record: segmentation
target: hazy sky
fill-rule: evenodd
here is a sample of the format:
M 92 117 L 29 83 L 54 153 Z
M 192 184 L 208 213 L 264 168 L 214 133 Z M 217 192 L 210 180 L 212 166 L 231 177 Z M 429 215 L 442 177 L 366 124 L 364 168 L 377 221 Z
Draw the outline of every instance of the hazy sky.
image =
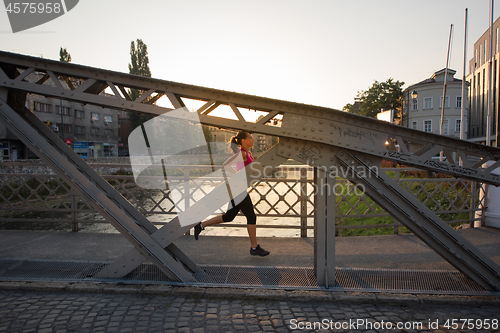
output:
M 151 72 L 155 78 L 339 109 L 347 103 L 352 103 L 358 91 L 368 89 L 375 80 L 384 81 L 390 77 L 405 82 L 405 87 L 430 77 L 435 71 L 445 67 L 450 24 L 454 24 L 453 45 L 450 67 L 457 71 L 456 78 L 462 78 L 464 21 L 465 8 L 469 8 L 469 34 L 467 59 L 472 58 L 472 45 L 489 26 L 489 0 L 352 0 L 307 1 L 287 0 L 178 0 L 145 0 L 141 1 L 119 0 L 80 0 L 77 6 L 66 14 L 52 21 L 24 32 L 12 33 L 4 6 L 0 11 L 0 50 L 59 60 L 59 47 L 67 48 L 75 63 L 128 73 L 130 42 L 141 38 L 148 46 Z M 500 13 L 499 2 L 495 10 L 495 20 Z

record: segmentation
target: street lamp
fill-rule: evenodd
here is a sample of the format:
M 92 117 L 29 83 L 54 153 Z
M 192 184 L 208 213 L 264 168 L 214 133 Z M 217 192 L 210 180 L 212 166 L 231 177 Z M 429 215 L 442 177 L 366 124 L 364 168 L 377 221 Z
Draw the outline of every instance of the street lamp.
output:
M 414 90 L 410 93 L 409 89 L 408 91 L 408 104 L 406 110 L 407 115 L 406 118 L 406 127 L 410 127 L 409 125 L 410 111 L 412 106 L 413 100 L 417 99 L 418 95 L 418 91 Z M 410 96 L 411 98 L 411 103 L 410 100 Z M 404 123 L 403 121 L 403 125 L 404 127 Z
M 418 93 L 415 89 L 411 94 L 411 96 L 412 100 L 413 100 L 417 99 L 418 95 Z

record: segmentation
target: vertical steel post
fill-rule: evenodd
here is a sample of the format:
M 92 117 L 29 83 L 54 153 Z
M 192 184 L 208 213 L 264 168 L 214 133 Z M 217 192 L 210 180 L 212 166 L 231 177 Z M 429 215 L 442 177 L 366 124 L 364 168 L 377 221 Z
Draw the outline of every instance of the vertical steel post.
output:
M 74 232 L 78 232 L 79 230 L 77 219 L 78 214 L 77 213 L 77 197 L 75 192 L 73 191 L 72 190 L 71 199 L 71 206 L 72 224 L 72 231 Z
M 308 200 L 307 191 L 307 173 L 308 168 L 304 167 L 300 167 L 300 194 L 299 198 L 300 204 L 300 211 L 301 237 L 307 237 L 307 204 Z
M 334 196 L 335 177 L 320 169 L 315 169 L 314 177 L 315 191 L 315 221 L 314 234 L 315 272 L 318 284 L 327 287 L 335 285 L 335 194 Z

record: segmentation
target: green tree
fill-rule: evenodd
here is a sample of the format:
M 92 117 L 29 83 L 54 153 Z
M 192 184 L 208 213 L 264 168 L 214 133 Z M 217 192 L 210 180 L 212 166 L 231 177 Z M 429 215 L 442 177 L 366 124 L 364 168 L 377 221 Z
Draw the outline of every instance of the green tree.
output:
M 355 103 L 353 104 L 348 103 L 343 108 L 344 111 L 371 117 L 375 117 L 382 109 L 389 110 L 400 110 L 401 108 L 402 87 L 405 82 L 397 81 L 390 77 L 386 82 L 379 82 L 375 80 L 374 84 L 369 89 L 365 91 L 358 92 L 358 94 L 355 98 Z
M 69 52 L 68 52 L 66 48 L 64 48 L 60 47 L 60 58 L 59 60 L 63 62 L 71 62 L 71 56 Z
M 131 63 L 128 64 L 129 72 L 131 74 L 142 76 L 150 77 L 152 76 L 151 71 L 149 67 L 149 59 L 148 55 L 147 46 L 141 39 L 137 39 L 136 42 L 132 41 L 130 47 Z M 127 114 L 132 124 L 132 128 L 136 128 L 145 122 L 153 118 L 153 116 L 141 114 L 131 112 Z M 132 100 L 137 99 L 144 91 L 136 89 L 130 89 L 130 96 Z

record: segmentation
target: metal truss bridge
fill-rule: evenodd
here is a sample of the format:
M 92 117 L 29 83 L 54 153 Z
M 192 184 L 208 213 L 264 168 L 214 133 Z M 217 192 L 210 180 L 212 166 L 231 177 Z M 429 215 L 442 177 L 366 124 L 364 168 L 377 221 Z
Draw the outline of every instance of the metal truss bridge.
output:
M 498 186 L 500 179 L 493 171 L 500 166 L 500 149 L 402 127 L 385 122 L 332 109 L 260 97 L 120 73 L 106 70 L 0 51 L 0 117 L 5 125 L 95 209 L 134 245 L 133 249 L 95 274 L 96 278 L 124 277 L 146 262 L 150 262 L 171 280 L 181 282 L 196 282 L 201 269 L 173 243 L 193 226 L 181 227 L 178 218 L 158 229 L 98 174 L 25 106 L 27 92 L 36 94 L 144 114 L 159 115 L 184 106 L 187 100 L 197 101 L 200 106 L 196 111 L 202 124 L 223 128 L 243 130 L 279 137 L 279 143 L 259 157 L 257 166 L 245 169 L 249 183 L 270 174 L 270 170 L 290 158 L 315 167 L 320 186 L 334 186 L 335 178 L 328 175 L 332 168 L 350 170 L 344 174 L 353 183 L 362 184 L 371 198 L 461 272 L 488 291 L 500 291 L 500 268 L 404 188 L 384 173 L 375 172 L 383 159 Z M 335 286 L 335 196 L 318 193 L 315 226 L 315 273 L 319 286 Z M 263 117 L 254 122 L 246 120 L 242 113 L 248 109 L 262 112 Z M 213 115 L 219 107 L 232 111 L 232 116 L 227 118 Z M 197 212 L 207 201 L 202 198 L 185 212 Z M 221 195 L 226 188 L 219 185 L 207 197 Z M 138 89 L 142 94 L 133 101 L 127 89 Z M 162 107 L 155 104 L 158 100 L 167 98 L 172 107 Z M 443 162 L 432 158 L 440 153 L 447 158 Z

